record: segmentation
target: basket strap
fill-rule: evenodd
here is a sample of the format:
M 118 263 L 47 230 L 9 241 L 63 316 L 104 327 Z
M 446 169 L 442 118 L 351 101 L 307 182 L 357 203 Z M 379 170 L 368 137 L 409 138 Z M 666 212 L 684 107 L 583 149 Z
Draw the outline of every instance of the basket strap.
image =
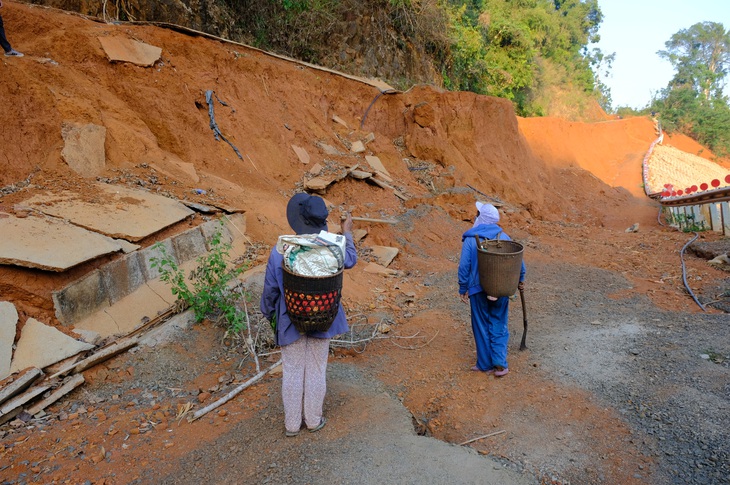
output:
M 481 244 L 480 239 L 478 235 L 475 235 L 476 245 L 477 249 L 479 249 L 481 248 Z

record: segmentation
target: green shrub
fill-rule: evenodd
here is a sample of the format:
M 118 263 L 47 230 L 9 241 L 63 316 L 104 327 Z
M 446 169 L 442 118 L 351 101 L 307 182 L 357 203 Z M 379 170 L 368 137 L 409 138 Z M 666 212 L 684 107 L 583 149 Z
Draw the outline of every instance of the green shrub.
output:
M 160 251 L 161 257 L 151 259 L 152 267 L 159 269 L 161 280 L 172 286 L 171 291 L 178 299 L 193 310 L 197 323 L 208 318 L 217 322 L 224 319 L 228 332 L 235 334 L 246 328 L 244 316 L 235 303 L 241 295 L 233 291 L 229 285 L 245 268 L 245 266 L 228 270 L 228 263 L 231 244 L 222 242 L 222 222 L 210 240 L 210 251 L 196 259 L 197 265 L 189 275 L 190 284 L 186 279 L 184 273 L 175 260 L 160 242 L 152 247 Z

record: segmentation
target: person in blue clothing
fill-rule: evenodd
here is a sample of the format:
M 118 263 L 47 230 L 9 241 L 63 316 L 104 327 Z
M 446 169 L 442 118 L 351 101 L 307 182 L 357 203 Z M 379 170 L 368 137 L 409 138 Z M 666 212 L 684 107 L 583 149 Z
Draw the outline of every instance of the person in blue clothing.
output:
M 275 322 L 275 336 L 277 345 L 281 346 L 283 371 L 282 380 L 282 397 L 284 408 L 286 437 L 293 437 L 299 433 L 303 424 L 312 432 L 320 430 L 327 423 L 322 411 L 326 390 L 326 373 L 330 340 L 333 336 L 345 333 L 349 330 L 345 313 L 341 304 L 329 331 L 301 335 L 291 321 L 286 309 L 283 281 L 283 256 L 273 247 L 267 263 L 263 292 L 260 301 L 260 310 L 269 320 Z M 327 229 L 328 210 L 322 198 L 304 193 L 293 195 L 288 203 L 286 212 L 288 223 L 297 234 L 315 234 Z M 346 240 L 344 266 L 347 270 L 357 263 L 357 255 L 352 236 L 353 221 L 349 213 L 341 226 Z
M 499 225 L 499 212 L 493 205 L 477 201 L 476 205 L 478 213 L 473 227 L 462 234 L 462 248 L 458 272 L 459 295 L 462 301 L 470 304 L 472 328 L 476 344 L 477 360 L 471 370 L 486 372 L 500 378 L 509 372 L 507 360 L 507 346 L 509 337 L 508 324 L 508 315 L 509 297 L 496 298 L 486 294 L 480 285 L 478 269 L 478 260 L 475 236 L 487 239 L 496 239 L 499 233 L 500 239 L 511 240 Z M 521 291 L 524 287 L 525 266 L 523 261 L 520 275 L 518 287 Z

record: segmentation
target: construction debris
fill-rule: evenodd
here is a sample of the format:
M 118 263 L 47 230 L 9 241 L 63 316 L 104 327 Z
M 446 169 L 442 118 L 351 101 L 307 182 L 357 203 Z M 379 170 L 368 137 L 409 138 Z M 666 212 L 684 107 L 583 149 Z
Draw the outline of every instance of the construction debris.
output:
M 0 379 L 4 378 L 10 374 L 10 368 L 12 356 L 13 343 L 15 338 L 18 315 L 17 311 L 13 303 L 5 301 L 0 301 Z
M 21 372 L 0 382 L 0 404 L 1 404 L 27 388 L 36 380 L 44 374 L 40 369 L 32 367 L 24 370 Z
M 54 391 L 46 398 L 30 407 L 26 412 L 31 415 L 35 415 L 42 411 L 47 407 L 54 403 L 67 394 L 85 382 L 85 380 L 82 374 L 75 374 L 60 387 Z

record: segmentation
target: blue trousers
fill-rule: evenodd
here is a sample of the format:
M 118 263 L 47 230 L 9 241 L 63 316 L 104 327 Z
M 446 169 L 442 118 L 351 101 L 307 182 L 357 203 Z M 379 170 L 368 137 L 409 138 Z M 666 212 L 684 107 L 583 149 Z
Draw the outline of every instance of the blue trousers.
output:
M 477 353 L 477 361 L 476 366 L 481 370 L 486 371 L 498 367 L 507 368 L 507 346 L 509 337 L 508 322 L 508 315 L 509 297 L 501 297 L 494 301 L 489 301 L 483 291 L 470 296 L 471 318 Z
M 13 49 L 12 48 L 10 44 L 7 40 L 5 34 L 2 16 L 0 16 L 0 47 L 2 47 L 3 51 L 5 52 L 9 52 Z

